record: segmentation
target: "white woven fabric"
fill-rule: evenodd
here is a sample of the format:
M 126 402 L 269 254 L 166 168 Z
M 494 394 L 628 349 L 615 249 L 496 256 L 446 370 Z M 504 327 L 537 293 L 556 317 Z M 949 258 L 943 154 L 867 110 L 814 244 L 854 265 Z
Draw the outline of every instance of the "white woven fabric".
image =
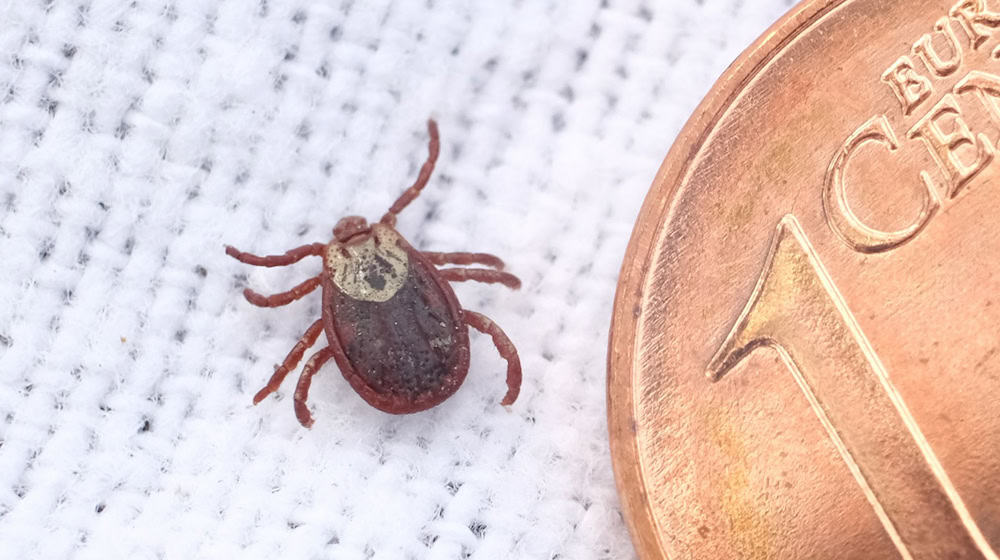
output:
M 785 10 L 791 0 L 530 0 L 526 1 L 274 0 L 0 1 L 0 493 L 0 559 L 125 558 L 549 559 L 628 558 L 634 554 L 618 505 L 609 456 L 605 415 L 606 340 L 616 278 L 638 208 L 674 136 L 726 65 Z M 456 395 L 433 411 L 396 418 L 367 407 L 329 363 L 312 384 L 313 430 L 301 429 L 292 413 L 291 378 L 278 394 L 253 408 L 249 400 L 320 311 L 319 293 L 279 310 L 256 309 L 242 298 L 241 289 L 281 292 L 319 271 L 315 258 L 284 269 L 253 269 L 223 255 L 223 243 L 264 255 L 329 238 L 335 221 L 348 213 L 377 218 L 412 180 L 426 153 L 426 117 L 440 121 L 443 155 L 425 194 L 402 214 L 398 228 L 420 249 L 495 252 L 525 281 L 522 291 L 470 283 L 455 287 L 464 306 L 491 316 L 517 343 L 525 372 L 521 398 L 508 410 L 501 407 L 505 366 L 487 337 L 473 333 L 470 377 Z

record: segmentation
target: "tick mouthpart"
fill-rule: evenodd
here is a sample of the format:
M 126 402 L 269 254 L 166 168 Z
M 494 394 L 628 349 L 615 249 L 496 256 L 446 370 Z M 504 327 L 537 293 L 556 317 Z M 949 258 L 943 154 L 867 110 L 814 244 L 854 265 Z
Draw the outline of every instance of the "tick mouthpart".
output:
M 333 229 L 333 235 L 335 240 L 341 243 L 345 243 L 351 240 L 358 235 L 369 233 L 371 229 L 365 218 L 358 216 L 348 216 L 343 218 L 337 223 Z

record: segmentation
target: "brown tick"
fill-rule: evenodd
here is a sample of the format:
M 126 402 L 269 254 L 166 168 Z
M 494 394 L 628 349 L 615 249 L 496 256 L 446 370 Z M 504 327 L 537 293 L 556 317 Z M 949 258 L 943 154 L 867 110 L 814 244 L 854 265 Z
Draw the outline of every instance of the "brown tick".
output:
M 247 288 L 243 292 L 249 303 L 266 308 L 287 305 L 322 287 L 322 317 L 311 325 L 253 400 L 255 405 L 277 389 L 291 370 L 297 367 L 307 349 L 325 332 L 328 345 L 311 356 L 304 367 L 294 392 L 294 409 L 299 422 L 308 428 L 314 423 L 306 403 L 312 376 L 332 357 L 353 389 L 373 407 L 394 414 L 412 413 L 432 408 L 456 392 L 467 375 L 469 364 L 469 326 L 491 336 L 501 356 L 507 361 L 507 392 L 500 404 L 511 405 L 519 394 L 522 372 L 517 350 L 501 329 L 488 317 L 462 308 L 448 282 L 472 281 L 500 283 L 517 290 L 521 283 L 515 276 L 502 271 L 504 263 L 492 254 L 423 252 L 415 249 L 394 229 L 398 213 L 417 197 L 428 181 L 439 153 L 439 140 L 436 122 L 429 120 L 429 155 L 414 184 L 395 201 L 378 223 L 368 224 L 363 217 L 349 216 L 341 219 L 334 228 L 330 243 L 315 243 L 293 249 L 282 255 L 258 257 L 227 246 L 225 253 L 249 265 L 273 267 L 290 265 L 308 256 L 323 257 L 323 271 L 288 291 L 266 297 Z M 476 263 L 489 268 L 462 267 Z M 460 267 L 438 268 L 448 264 Z

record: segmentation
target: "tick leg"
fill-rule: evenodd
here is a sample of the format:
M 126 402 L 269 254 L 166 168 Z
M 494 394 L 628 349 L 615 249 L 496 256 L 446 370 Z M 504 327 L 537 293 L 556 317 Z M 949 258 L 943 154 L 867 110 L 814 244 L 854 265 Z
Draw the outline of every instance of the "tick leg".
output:
M 507 381 L 508 391 L 500 404 L 507 406 L 514 403 L 519 394 L 522 377 L 522 369 L 516 348 L 499 326 L 486 316 L 469 310 L 463 310 L 466 324 L 485 334 L 490 335 L 499 353 L 508 362 L 507 375 Z
M 313 291 L 320 285 L 321 281 L 319 277 L 313 277 L 300 284 L 289 291 L 267 296 L 258 293 L 248 288 L 244 289 L 244 295 L 251 304 L 261 307 L 276 307 L 286 305 L 303 297 Z
M 291 250 L 282 255 L 259 256 L 248 253 L 242 252 L 231 246 L 226 245 L 226 254 L 246 264 L 257 266 L 273 267 L 290 265 L 308 256 L 321 256 L 325 253 L 326 245 L 321 243 L 314 243 L 309 245 L 305 245 Z
M 294 408 L 296 416 L 299 421 L 304 427 L 309 428 L 313 425 L 313 420 L 306 404 L 307 399 L 312 377 L 321 366 L 333 356 L 333 350 L 329 347 L 325 347 L 312 355 L 304 367 L 298 381 L 294 395 Z
M 445 253 L 441 252 L 422 252 L 432 263 L 439 266 L 449 264 L 462 265 L 479 264 L 500 270 L 504 270 L 505 264 L 501 259 L 491 254 L 478 253 L 456 252 Z
M 417 179 L 413 185 L 405 191 L 393 204 L 385 215 L 381 218 L 381 223 L 391 226 L 395 225 L 397 215 L 413 200 L 418 196 L 429 180 L 439 154 L 440 144 L 437 124 L 433 119 L 429 119 L 427 124 L 429 136 L 428 158 L 421 168 Z
M 458 268 L 439 269 L 440 276 L 449 282 L 474 281 L 486 283 L 500 283 L 513 289 L 519 289 L 521 285 L 520 280 L 515 276 L 509 273 L 497 270 Z
M 277 368 L 265 387 L 258 391 L 253 399 L 254 406 L 278 389 L 290 371 L 298 366 L 305 351 L 315 343 L 323 329 L 323 323 L 321 318 L 311 325 L 289 353 L 281 365 Z

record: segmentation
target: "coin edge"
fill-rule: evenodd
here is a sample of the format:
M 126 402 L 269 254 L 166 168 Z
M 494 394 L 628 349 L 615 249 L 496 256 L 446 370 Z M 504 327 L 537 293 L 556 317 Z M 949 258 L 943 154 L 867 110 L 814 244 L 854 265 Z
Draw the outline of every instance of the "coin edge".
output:
M 669 220 L 669 214 L 689 165 L 726 112 L 749 83 L 796 38 L 827 14 L 850 0 L 807 0 L 792 8 L 743 51 L 714 84 L 680 132 L 661 165 L 643 202 L 625 253 L 616 291 L 609 335 L 607 362 L 607 407 L 609 438 L 613 469 L 623 514 L 640 558 L 667 558 L 644 482 L 637 441 L 638 427 L 634 412 L 633 383 L 636 333 L 642 316 L 642 298 L 655 238 Z

